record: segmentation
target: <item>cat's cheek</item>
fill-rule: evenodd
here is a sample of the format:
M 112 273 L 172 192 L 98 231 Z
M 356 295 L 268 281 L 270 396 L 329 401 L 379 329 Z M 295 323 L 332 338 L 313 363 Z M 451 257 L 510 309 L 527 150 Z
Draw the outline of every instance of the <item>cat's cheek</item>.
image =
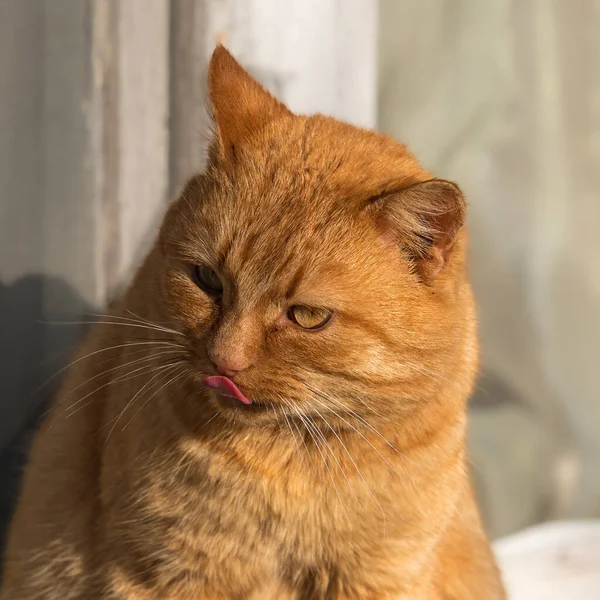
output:
M 309 332 L 299 331 L 292 326 L 274 336 L 269 348 L 270 356 L 287 359 L 302 368 L 311 370 L 315 369 L 320 370 L 324 368 L 329 370 L 331 366 L 342 361 L 344 352 L 340 349 L 339 344 L 332 338 L 326 339 L 317 332 Z
M 163 290 L 164 307 L 168 317 L 180 323 L 187 330 L 197 331 L 208 328 L 216 318 L 218 311 L 215 302 L 190 281 L 178 277 L 173 280 L 166 281 Z
M 357 358 L 356 370 L 367 376 L 372 377 L 380 374 L 387 373 L 390 369 L 391 359 L 390 354 L 386 348 L 378 344 L 373 344 L 362 348 L 360 354 Z

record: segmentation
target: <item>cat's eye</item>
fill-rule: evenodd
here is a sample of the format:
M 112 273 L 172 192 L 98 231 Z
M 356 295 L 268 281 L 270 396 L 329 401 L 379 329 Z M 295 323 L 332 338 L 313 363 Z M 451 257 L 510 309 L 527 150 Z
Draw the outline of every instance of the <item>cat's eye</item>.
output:
M 194 268 L 194 279 L 196 284 L 205 292 L 210 295 L 220 295 L 223 290 L 223 285 L 221 279 L 215 271 L 204 265 L 196 265 Z
M 328 324 L 333 315 L 333 311 L 323 308 L 312 308 L 307 306 L 295 305 L 288 310 L 288 318 L 303 329 L 312 330 L 316 330 L 321 328 Z

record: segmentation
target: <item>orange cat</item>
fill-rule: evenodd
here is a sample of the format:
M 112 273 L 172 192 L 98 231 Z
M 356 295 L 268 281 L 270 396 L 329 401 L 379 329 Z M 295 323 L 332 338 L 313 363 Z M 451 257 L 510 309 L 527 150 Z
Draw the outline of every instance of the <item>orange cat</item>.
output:
M 403 146 L 388 138 L 320 116 L 296 116 L 259 86 L 221 46 L 210 63 L 209 84 L 216 131 L 207 172 L 194 178 L 168 212 L 156 244 L 112 316 L 94 328 L 69 371 L 54 408 L 35 440 L 12 527 L 4 572 L 3 600 L 245 600 L 401 600 L 498 600 L 505 597 L 469 482 L 465 460 L 466 405 L 478 364 L 474 304 L 465 271 L 464 200 L 456 184 L 432 178 Z

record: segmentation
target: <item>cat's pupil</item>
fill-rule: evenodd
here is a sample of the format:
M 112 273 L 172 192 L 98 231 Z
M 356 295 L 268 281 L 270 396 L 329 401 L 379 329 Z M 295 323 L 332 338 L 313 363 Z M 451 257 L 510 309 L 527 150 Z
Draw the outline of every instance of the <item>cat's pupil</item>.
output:
M 204 265 L 196 265 L 194 268 L 194 272 L 196 284 L 205 292 L 214 295 L 222 293 L 223 287 L 222 281 L 215 271 Z

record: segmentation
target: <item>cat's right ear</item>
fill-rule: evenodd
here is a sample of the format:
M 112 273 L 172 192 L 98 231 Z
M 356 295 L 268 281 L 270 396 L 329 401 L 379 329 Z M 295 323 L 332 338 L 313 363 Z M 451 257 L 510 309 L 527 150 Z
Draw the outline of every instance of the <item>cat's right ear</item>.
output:
M 252 78 L 222 45 L 217 45 L 209 64 L 208 77 L 210 102 L 216 130 L 213 150 L 227 160 L 235 157 L 236 148 L 271 121 L 284 116 L 292 114 L 287 108 Z

